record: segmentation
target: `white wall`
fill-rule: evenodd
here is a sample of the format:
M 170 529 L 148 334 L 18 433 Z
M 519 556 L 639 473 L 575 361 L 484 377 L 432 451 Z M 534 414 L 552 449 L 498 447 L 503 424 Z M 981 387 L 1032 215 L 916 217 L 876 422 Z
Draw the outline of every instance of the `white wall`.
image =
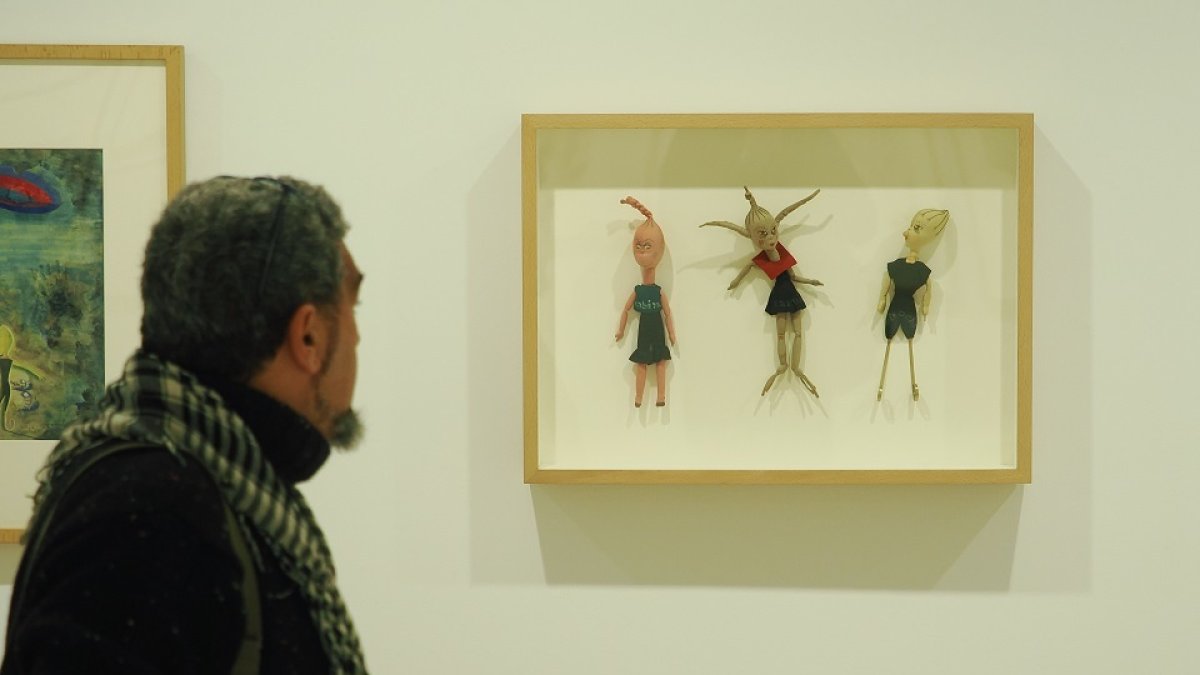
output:
M 3 42 L 174 43 L 186 45 L 188 174 L 289 173 L 326 183 L 356 226 L 349 240 L 365 272 L 359 397 L 372 430 L 360 453 L 335 459 L 308 491 L 333 543 L 346 591 L 376 673 L 1196 673 L 1200 599 L 1195 476 L 1199 473 L 1194 258 L 1200 246 L 1195 204 L 1200 96 L 1195 75 L 1200 5 L 1189 1 L 823 2 L 552 2 L 331 3 L 116 0 L 104 3 L 5 3 L 0 33 Z M 530 488 L 521 484 L 519 115 L 524 112 L 731 112 L 735 111 L 1025 111 L 1036 113 L 1034 484 L 1028 487 L 751 488 L 745 487 Z

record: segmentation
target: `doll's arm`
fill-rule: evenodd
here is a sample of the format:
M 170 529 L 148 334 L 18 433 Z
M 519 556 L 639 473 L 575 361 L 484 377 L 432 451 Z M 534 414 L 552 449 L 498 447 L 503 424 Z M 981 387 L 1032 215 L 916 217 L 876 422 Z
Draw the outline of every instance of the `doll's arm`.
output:
M 747 264 L 728 286 L 726 290 L 733 290 L 744 278 L 754 266 L 753 260 Z
M 794 282 L 816 286 L 823 286 L 823 283 L 818 280 L 805 278 L 798 275 L 793 268 L 789 268 L 788 273 L 790 277 Z
M 672 345 L 676 344 L 676 339 L 672 314 L 666 293 L 660 293 L 663 317 L 669 338 Z
M 921 300 L 920 309 L 922 317 L 927 317 L 931 300 L 932 288 L 930 284 L 927 281 L 922 287 L 923 288 Z
M 630 293 L 630 295 L 623 309 L 620 314 L 618 326 L 615 335 L 615 340 L 620 341 L 624 334 L 628 317 L 628 313 L 632 308 L 635 298 L 636 292 Z
M 884 312 L 886 306 L 888 295 L 893 291 L 893 283 L 891 277 L 885 272 L 884 280 L 877 306 L 877 312 L 881 313 Z

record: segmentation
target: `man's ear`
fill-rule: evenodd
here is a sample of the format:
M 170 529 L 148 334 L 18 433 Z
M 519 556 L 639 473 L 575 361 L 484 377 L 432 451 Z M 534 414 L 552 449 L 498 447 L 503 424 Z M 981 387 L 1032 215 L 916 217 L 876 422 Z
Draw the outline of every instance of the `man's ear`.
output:
M 286 349 L 294 363 L 302 370 L 313 376 L 320 372 L 327 349 L 325 345 L 328 333 L 326 323 L 322 320 L 316 306 L 311 303 L 305 303 L 296 309 L 289 321 L 285 338 Z

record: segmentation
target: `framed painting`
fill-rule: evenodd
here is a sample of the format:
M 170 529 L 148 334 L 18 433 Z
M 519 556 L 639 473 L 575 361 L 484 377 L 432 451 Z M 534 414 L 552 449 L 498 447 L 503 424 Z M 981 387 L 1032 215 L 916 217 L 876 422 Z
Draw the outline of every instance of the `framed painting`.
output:
M 796 483 L 801 484 L 1028 483 L 1031 479 L 1033 115 L 1027 114 L 851 114 L 599 115 L 525 115 L 522 119 L 524 475 L 526 483 Z M 644 255 L 666 242 L 650 266 Z
M 138 345 L 139 263 L 149 227 L 184 180 L 183 133 L 183 48 L 172 46 L 8 45 L 0 45 L 0 212 L 0 543 L 17 542 L 29 515 L 37 471 L 63 428 L 99 403 L 105 383 L 117 375 L 124 357 Z

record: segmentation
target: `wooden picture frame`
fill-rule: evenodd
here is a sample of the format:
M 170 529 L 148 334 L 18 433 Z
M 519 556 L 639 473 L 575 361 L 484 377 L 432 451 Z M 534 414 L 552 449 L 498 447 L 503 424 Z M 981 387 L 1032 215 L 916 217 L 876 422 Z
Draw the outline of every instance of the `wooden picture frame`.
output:
M 98 150 L 102 156 L 104 328 L 104 382 L 117 376 L 125 358 L 137 346 L 140 263 L 149 229 L 169 199 L 184 185 L 183 79 L 183 47 L 163 45 L 48 45 L 4 44 L 0 46 L 0 108 L 0 151 L 21 152 L 31 151 Z M 29 516 L 36 473 L 55 441 L 6 438 L 0 441 L 0 543 L 17 543 Z
M 524 474 L 526 484 L 785 483 L 809 484 L 1026 483 L 1031 481 L 1033 115 L 1029 114 L 854 114 L 524 115 L 522 121 Z M 823 280 L 823 287 L 800 286 L 809 303 L 802 320 L 804 369 L 821 389 L 818 400 L 791 379 L 760 397 L 763 380 L 775 367 L 775 322 L 762 311 L 770 285 L 757 269 L 731 293 L 726 287 L 754 251 L 748 240 L 717 228 L 697 228 L 708 220 L 741 223 L 747 212 L 743 185 L 772 213 L 820 188 L 820 195 L 782 221 L 781 239 L 795 255 L 801 275 Z M 668 405 L 632 407 L 631 338 L 614 344 L 614 326 L 639 273 L 630 253 L 632 229 L 643 217 L 618 201 L 628 195 L 646 204 L 665 233 L 667 251 L 656 282 L 669 294 L 678 338 L 668 370 Z M 948 208 L 951 220 L 939 242 L 921 256 L 932 267 L 933 308 L 913 339 L 922 397 L 910 400 L 903 334 L 893 350 L 889 389 L 878 403 L 876 393 L 886 339 L 876 306 L 886 262 L 905 254 L 900 235 L 920 208 Z

